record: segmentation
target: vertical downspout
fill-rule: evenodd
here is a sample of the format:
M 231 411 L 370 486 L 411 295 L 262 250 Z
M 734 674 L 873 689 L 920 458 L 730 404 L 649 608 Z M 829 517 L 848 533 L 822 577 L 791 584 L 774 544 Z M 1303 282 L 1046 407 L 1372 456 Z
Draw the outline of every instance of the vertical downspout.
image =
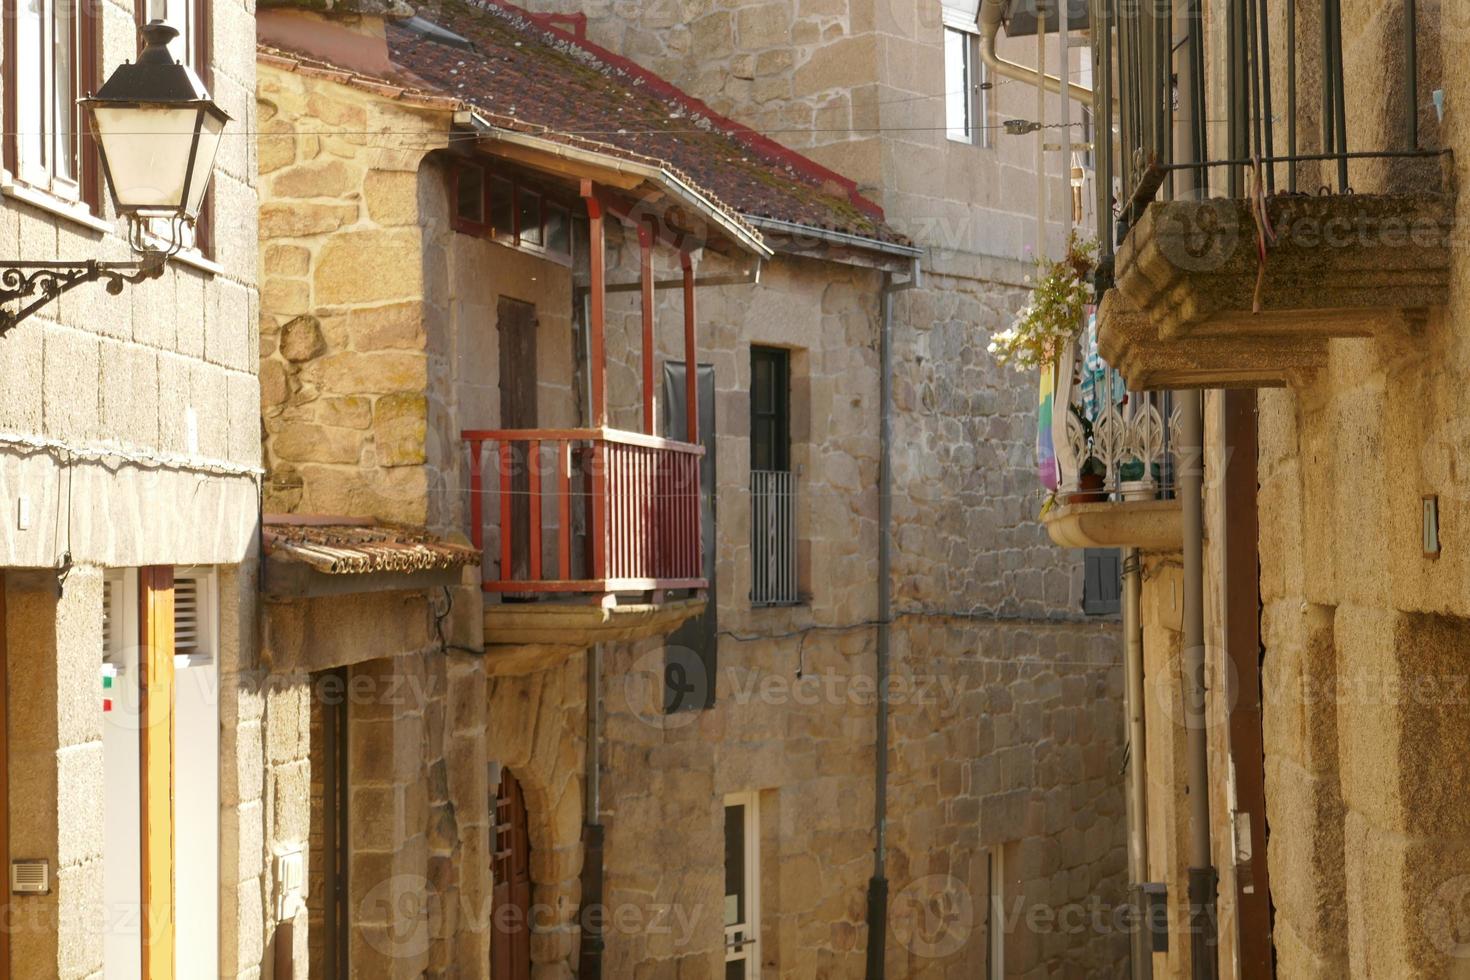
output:
M 581 935 L 578 974 L 579 980 L 600 980 L 604 948 L 604 828 L 600 821 L 600 774 L 601 718 L 600 680 L 602 653 L 601 644 L 595 644 L 588 648 L 586 656 L 586 733 L 584 845 L 584 856 L 582 872 Z
M 886 813 L 888 770 L 888 685 L 891 617 L 892 449 L 892 333 L 894 294 L 918 287 L 922 283 L 921 259 L 914 259 L 909 279 L 895 283 L 892 273 L 884 273 L 881 295 L 880 352 L 879 505 L 876 658 L 875 671 L 876 703 L 874 811 L 874 868 L 868 891 L 866 980 L 884 980 L 885 968 L 888 885 L 886 874 Z
M 1217 975 L 1217 938 L 1215 934 L 1217 875 L 1212 859 L 1205 670 L 1203 523 L 1204 440 L 1201 390 L 1178 393 L 1181 408 L 1180 495 L 1183 526 L 1184 632 L 1184 716 L 1186 728 L 1187 779 L 1190 818 L 1188 857 L 1191 965 L 1193 980 L 1213 980 Z M 1176 4 L 1174 36 L 1190 38 L 1185 53 L 1176 66 L 1181 111 L 1176 114 L 1175 155 L 1177 163 L 1198 163 L 1195 127 L 1204 125 L 1195 115 L 1198 66 L 1190 55 L 1200 25 L 1198 0 Z M 1198 199 L 1201 184 L 1199 170 L 1183 169 L 1186 198 Z M 1237 72 L 1236 82 L 1246 81 Z
M 1184 634 L 1184 718 L 1186 727 L 1187 787 L 1189 802 L 1189 885 L 1191 964 L 1193 980 L 1213 980 L 1217 976 L 1215 921 L 1217 874 L 1212 861 L 1205 669 L 1203 533 L 1203 446 L 1202 391 L 1194 390 L 1180 393 L 1182 413 L 1180 486 L 1183 524 Z
M 1149 903 L 1142 887 L 1148 881 L 1147 766 L 1144 684 L 1143 643 L 1141 613 L 1142 571 L 1140 553 L 1136 547 L 1124 550 L 1123 575 L 1123 627 L 1125 639 L 1125 702 L 1128 773 L 1125 802 L 1128 833 L 1128 855 L 1132 900 L 1140 914 L 1139 924 L 1131 931 L 1132 980 L 1152 980 L 1152 934 L 1140 916 L 1147 914 Z

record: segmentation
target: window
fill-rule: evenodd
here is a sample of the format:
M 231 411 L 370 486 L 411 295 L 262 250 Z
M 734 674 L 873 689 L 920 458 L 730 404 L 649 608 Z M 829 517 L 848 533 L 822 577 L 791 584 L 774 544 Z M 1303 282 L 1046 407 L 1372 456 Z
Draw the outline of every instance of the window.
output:
M 790 469 L 790 353 L 786 349 L 751 346 L 751 466 L 752 470 L 785 471 Z
M 486 225 L 485 175 L 483 169 L 475 166 L 463 166 L 455 169 L 455 189 L 456 217 L 459 222 L 467 226 L 480 227 Z
M 75 101 L 96 85 L 96 23 L 93 6 L 74 0 L 6 0 L 4 7 L 7 25 L 5 48 L 6 129 L 5 164 L 16 180 L 64 199 L 96 205 L 96 167 L 91 164 L 88 142 L 81 137 L 80 112 Z
M 1118 615 L 1121 607 L 1121 553 L 1116 549 L 1084 549 L 1084 591 L 1083 610 L 1086 615 Z
M 1006 964 L 1004 939 L 1007 916 L 1005 893 L 1005 846 L 996 846 L 987 850 L 988 876 L 988 906 L 986 911 L 988 970 L 990 976 L 998 978 L 1006 976 L 1005 968 Z
M 209 42 L 209 0 L 142 0 L 138 10 L 140 22 L 161 20 L 178 30 L 180 34 L 169 45 L 170 52 L 177 61 L 192 68 L 207 87 L 212 87 L 212 60 Z M 208 255 L 212 249 L 212 207 L 213 191 L 211 187 L 206 193 L 193 231 L 185 229 L 183 246 Z M 173 233 L 167 221 L 155 220 L 153 230 L 157 237 L 164 238 Z
M 453 168 L 451 193 L 454 206 L 454 228 L 463 233 L 492 238 L 501 243 L 567 262 L 571 260 L 572 218 L 570 208 L 551 200 L 539 191 L 503 177 L 490 175 L 483 166 L 471 163 L 459 163 Z
M 944 27 L 945 99 L 945 118 L 946 134 L 950 140 L 987 147 L 991 146 L 991 85 L 986 67 L 980 57 L 978 36 L 972 32 Z
M 761 977 L 759 888 L 760 876 L 758 797 L 754 792 L 728 796 L 725 801 L 725 875 L 724 908 L 726 980 L 757 980 Z
M 755 606 L 793 605 L 800 601 L 797 567 L 796 486 L 791 464 L 791 354 L 787 349 L 751 347 L 751 448 L 750 475 L 752 576 L 750 598 Z

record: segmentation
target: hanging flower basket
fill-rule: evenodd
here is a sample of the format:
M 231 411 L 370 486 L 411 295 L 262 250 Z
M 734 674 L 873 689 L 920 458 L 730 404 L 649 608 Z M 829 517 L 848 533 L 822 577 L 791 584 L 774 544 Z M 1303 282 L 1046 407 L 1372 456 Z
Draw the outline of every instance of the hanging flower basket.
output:
M 1098 250 L 1096 241 L 1081 239 L 1074 231 L 1068 238 L 1066 257 L 1059 261 L 1041 260 L 1028 303 L 1018 311 L 1009 327 L 993 334 L 988 349 L 1000 364 L 1010 366 L 1020 372 L 1051 368 L 1068 342 L 1075 338 L 1084 321 L 1087 306 L 1092 300 L 1092 278 Z

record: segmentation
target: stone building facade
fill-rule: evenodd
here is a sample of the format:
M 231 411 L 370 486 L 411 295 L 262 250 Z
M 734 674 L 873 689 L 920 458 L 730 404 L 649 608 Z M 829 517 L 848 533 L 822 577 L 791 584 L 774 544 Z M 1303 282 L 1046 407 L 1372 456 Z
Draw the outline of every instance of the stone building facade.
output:
M 664 713 L 666 642 L 657 638 L 601 644 L 600 810 L 604 827 L 605 972 L 618 976 L 718 975 L 725 968 L 726 802 L 738 795 L 759 811 L 760 961 L 781 976 L 860 976 L 869 939 L 865 895 L 873 872 L 880 355 L 884 283 L 908 275 L 918 251 L 878 237 L 832 245 L 817 227 L 811 238 L 776 236 L 757 283 L 699 286 L 699 360 L 714 368 L 714 472 L 717 638 L 711 709 Z M 895 676 L 890 727 L 888 961 L 892 976 L 975 975 L 1001 941 L 1007 976 L 1115 967 L 1124 940 L 1035 922 L 1119 899 L 1121 856 L 1114 627 L 1080 617 L 1080 575 L 1045 544 L 1028 499 L 1032 393 L 983 354 L 989 332 L 1022 297 L 1022 247 L 1003 257 L 925 240 L 924 285 L 895 299 Z M 267 512 L 369 516 L 451 535 L 469 530 L 467 455 L 459 431 L 505 426 L 497 323 L 507 300 L 535 306 L 536 411 L 541 427 L 585 425 L 586 396 L 576 337 L 585 272 L 456 229 L 451 191 L 462 157 L 449 139 L 463 106 L 354 66 L 276 50 L 293 37 L 275 12 L 262 20 L 261 112 L 263 293 L 262 364 Z M 528 953 L 538 976 L 574 975 L 584 943 L 577 919 L 585 875 L 587 656 L 573 640 L 515 648 L 478 635 L 477 588 L 453 593 L 452 645 L 488 651 L 471 673 L 484 690 L 484 741 L 469 750 L 455 744 L 453 724 L 402 720 L 429 754 L 395 761 L 394 772 L 430 772 L 443 744 L 449 795 L 403 783 L 394 824 L 400 851 L 393 870 L 439 887 L 432 864 L 442 854 L 468 890 L 483 805 L 500 773 L 513 773 L 526 798 L 534 927 Z M 787 351 L 800 601 L 785 607 L 752 605 L 751 346 Z M 432 594 L 409 599 L 405 622 L 386 639 L 361 626 L 328 652 L 294 641 L 287 623 L 346 622 L 339 598 L 272 604 L 265 654 L 278 674 L 299 676 L 346 658 L 352 673 L 417 658 L 434 645 Z M 612 293 L 606 306 L 610 425 L 636 431 L 642 420 L 638 294 Z M 457 927 L 438 920 L 423 952 L 405 953 L 394 969 L 437 969 L 478 927 L 461 912 Z M 683 360 L 679 291 L 656 292 L 656 351 L 662 363 Z M 639 279 L 637 236 L 610 222 L 608 281 Z M 554 43 L 622 79 L 639 70 L 563 34 Z M 700 278 L 749 277 L 751 257 L 705 254 Z M 454 32 L 478 15 L 448 4 L 420 11 Z M 486 567 L 497 564 L 503 529 L 492 511 L 485 527 Z M 451 801 L 461 847 L 426 818 Z M 489 773 L 456 788 L 479 751 Z M 781 163 L 808 181 L 813 165 L 788 155 Z M 678 275 L 672 255 L 660 254 L 655 279 Z M 937 902 L 953 910 L 936 925 L 925 916 Z M 392 25 L 389 51 L 413 53 Z M 310 713 L 296 714 L 298 734 L 311 733 Z M 355 143 L 332 128 L 375 134 Z M 527 45 L 544 28 L 521 22 Z
M 998 368 L 984 348 L 1022 302 L 1035 234 L 1035 149 L 1031 141 L 991 132 L 972 146 L 945 138 L 941 3 L 617 3 L 535 0 L 534 11 L 584 17 L 587 37 L 683 86 L 716 109 L 852 177 L 924 251 L 922 286 L 894 296 L 894 660 L 906 677 L 948 685 L 959 701 L 895 706 L 889 810 L 891 890 L 963 889 L 976 913 L 960 949 L 888 938 L 891 973 L 920 976 L 985 966 L 991 870 L 1001 861 L 1014 873 L 1003 898 L 1012 915 L 1004 940 L 1006 975 L 1026 976 L 1067 960 L 1109 970 L 1126 955 L 1126 936 L 1108 929 L 1081 939 L 1025 920 L 1093 902 L 1111 909 L 1124 899 L 1122 797 L 1115 778 L 1122 756 L 1116 632 L 1081 615 L 1082 577 L 1078 555 L 1055 550 L 1036 521 L 1034 378 Z M 764 699 L 745 683 L 798 684 L 800 664 L 823 663 L 824 678 L 873 678 L 876 599 L 878 276 L 823 288 L 820 308 L 777 292 L 808 265 L 783 275 L 777 262 L 762 281 L 771 294 L 751 302 L 731 288 L 728 314 L 715 299 L 705 307 L 729 353 L 713 354 L 720 389 L 719 512 L 722 566 L 719 704 L 701 727 L 713 750 L 682 730 L 657 737 L 684 741 L 689 766 L 714 755 L 715 796 L 758 787 L 792 822 L 777 839 L 794 861 L 791 906 L 778 899 L 782 968 L 794 976 L 862 971 L 864 850 L 849 819 L 829 827 L 812 813 L 867 811 L 873 794 L 860 769 L 811 772 L 806 743 L 814 734 L 872 728 L 871 712 L 845 703 L 813 709 L 787 693 Z M 799 383 L 810 388 L 809 416 L 796 407 L 793 453 L 810 453 L 799 479 L 800 511 L 810 522 L 812 578 L 808 603 L 789 610 L 753 608 L 749 600 L 748 344 L 771 343 L 799 350 Z M 817 863 L 850 903 L 815 916 L 834 925 L 802 929 L 806 862 Z M 1036 115 L 1034 87 L 995 77 L 979 123 Z M 714 837 L 706 787 L 693 783 L 685 808 L 708 835 L 666 855 L 689 875 Z M 1071 191 L 1050 180 L 1047 241 L 1055 250 L 1066 226 Z M 635 764 L 651 781 L 635 791 L 668 812 L 682 784 Z M 608 739 L 627 738 L 636 761 L 647 752 L 644 726 L 613 723 Z M 1001 39 L 1002 55 L 1024 62 L 1035 57 L 1034 42 Z M 871 754 L 850 744 L 841 765 L 871 764 Z
M 1394 157 L 1352 159 L 1341 181 L 1335 162 L 1301 164 L 1294 177 L 1312 196 L 1284 193 L 1292 170 L 1281 163 L 1261 212 L 1276 231 L 1262 273 L 1248 202 L 1216 185 L 1212 208 L 1225 219 L 1190 258 L 1171 240 L 1148 275 L 1178 276 L 1168 304 L 1140 285 L 1141 251 L 1164 222 L 1195 204 L 1156 202 L 1120 246 L 1118 288 L 1103 298 L 1103 346 L 1133 385 L 1215 388 L 1204 395 L 1205 642 L 1212 858 L 1220 873 L 1218 963 L 1222 977 L 1452 976 L 1464 970 L 1464 791 L 1449 750 L 1466 728 L 1462 650 L 1465 558 L 1454 529 L 1465 520 L 1465 494 L 1457 489 L 1463 357 L 1456 339 L 1464 258 L 1458 248 L 1463 135 L 1451 114 L 1434 111 L 1466 88 L 1466 72 L 1453 55 L 1466 27 L 1449 5 L 1420 5 L 1413 34 L 1401 8 L 1349 3 L 1341 9 L 1343 104 L 1350 149 Z M 1179 701 L 1181 556 L 1164 552 L 1145 559 L 1143 631 L 1147 691 L 1150 874 L 1170 887 L 1170 923 L 1184 922 L 1188 784 Z M 1322 67 L 1323 11 L 1301 9 L 1293 32 L 1271 25 L 1272 83 L 1285 91 L 1288 37 L 1297 42 L 1299 153 L 1322 151 L 1322 105 L 1336 74 Z M 1226 118 L 1227 4 L 1205 5 L 1209 116 Z M 1190 976 L 1188 931 L 1155 961 L 1157 975 Z M 1286 153 L 1288 132 L 1278 120 L 1274 149 Z M 1218 123 L 1209 134 L 1214 148 L 1230 144 Z M 1255 746 L 1242 751 L 1242 726 Z
M 202 26 L 191 14 L 169 19 L 192 33 L 191 60 L 230 117 L 202 216 L 209 228 L 158 277 L 110 292 L 102 281 L 81 285 L 2 331 L 0 347 L 0 479 L 7 517 L 0 524 L 0 649 L 4 662 L 0 864 L 29 861 L 45 882 L 42 890 L 15 895 L 7 882 L 0 972 L 18 977 L 136 976 L 146 948 L 158 976 L 233 972 L 235 870 L 259 865 L 263 855 L 238 831 L 246 806 L 231 767 L 217 765 L 216 747 L 251 729 L 256 704 L 245 683 L 254 650 L 259 476 L 255 187 L 253 53 L 234 42 L 253 30 L 253 3 L 221 2 Z M 72 100 L 138 54 L 137 12 L 132 4 L 6 8 L 4 171 L 0 175 L 0 253 L 9 262 L 124 262 L 134 258 L 89 141 L 74 139 L 80 116 Z M 142 726 L 137 684 L 148 653 L 146 678 L 154 691 L 175 692 L 178 704 L 155 699 Z M 157 735 L 201 747 L 163 757 Z M 62 37 L 42 47 L 41 20 L 53 15 Z M 144 820 L 156 837 L 148 866 L 142 866 Z M 146 738 L 157 766 L 144 773 L 137 753 Z M 173 802 L 184 784 L 193 788 L 193 800 Z

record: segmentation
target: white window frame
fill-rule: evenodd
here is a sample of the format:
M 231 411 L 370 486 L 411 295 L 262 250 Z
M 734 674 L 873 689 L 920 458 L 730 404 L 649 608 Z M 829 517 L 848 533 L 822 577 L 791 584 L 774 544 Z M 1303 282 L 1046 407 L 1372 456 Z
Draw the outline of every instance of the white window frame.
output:
M 114 672 L 110 697 L 112 709 L 103 715 L 104 817 L 103 878 L 103 969 L 108 980 L 141 980 L 142 931 L 140 917 L 142 888 L 141 845 L 141 798 L 137 682 L 139 666 L 138 577 L 136 569 L 114 569 L 104 574 L 104 618 L 112 620 L 103 636 L 102 665 L 104 675 L 110 669 Z
M 181 581 L 194 580 L 196 603 L 196 645 L 191 652 L 175 653 L 175 783 L 188 785 L 188 792 L 174 792 L 175 950 L 178 977 L 211 975 L 219 963 L 220 805 L 220 742 L 218 574 L 210 567 L 180 567 L 175 569 L 175 596 Z
M 168 45 L 168 50 L 175 60 L 191 68 L 207 83 L 207 66 L 201 56 L 201 40 L 200 8 L 196 0 L 145 0 L 145 23 L 160 19 L 180 32 Z M 153 218 L 146 221 L 145 237 L 151 245 L 167 248 L 174 233 L 173 223 L 168 218 Z M 181 258 L 208 261 L 198 247 L 196 226 L 182 225 L 179 229 L 183 251 Z M 204 207 L 209 207 L 208 198 Z
M 76 105 L 82 83 L 81 0 L 15 0 L 5 8 L 13 17 L 15 66 L 6 72 L 5 84 L 15 86 L 15 180 L 73 204 L 81 199 L 80 112 Z M 58 14 L 70 13 L 64 25 L 69 35 L 64 41 L 70 62 L 66 88 L 58 85 L 57 56 L 59 45 Z
M 947 23 L 943 27 L 944 86 L 943 96 L 947 139 L 951 142 L 988 148 L 992 147 L 992 92 L 990 88 L 990 72 L 981 55 L 980 48 L 981 39 L 976 32 Z M 959 40 L 965 92 L 950 91 L 950 81 L 953 54 L 951 44 L 951 38 Z M 957 102 L 963 111 L 963 129 L 950 128 L 950 114 Z
M 1005 884 L 1004 847 L 998 845 L 989 849 L 989 880 L 987 886 L 989 903 L 987 949 L 991 977 L 1005 977 Z
M 725 963 L 745 961 L 745 980 L 760 980 L 762 973 L 760 888 L 761 884 L 759 794 L 756 790 L 725 796 L 723 812 L 734 806 L 743 806 L 744 874 L 746 896 L 745 921 L 725 924 Z

